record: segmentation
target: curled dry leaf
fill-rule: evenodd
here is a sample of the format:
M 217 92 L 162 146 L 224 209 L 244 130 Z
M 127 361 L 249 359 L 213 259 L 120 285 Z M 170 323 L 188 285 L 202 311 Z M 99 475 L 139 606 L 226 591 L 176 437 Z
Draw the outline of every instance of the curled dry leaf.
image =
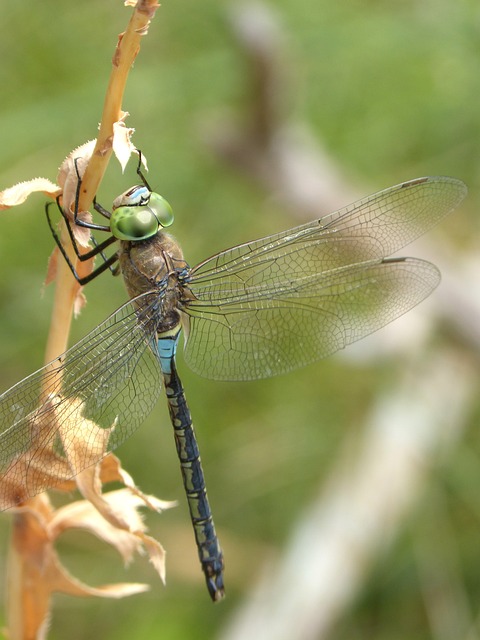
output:
M 78 488 L 87 501 L 88 508 L 91 512 L 90 523 L 94 514 L 93 509 L 97 512 L 95 533 L 100 537 L 108 538 L 125 558 L 123 551 L 126 537 L 130 542 L 130 547 L 139 552 L 142 547 L 146 550 L 152 563 L 163 580 L 165 576 L 165 553 L 163 547 L 156 541 L 145 534 L 145 528 L 136 508 L 145 506 L 158 511 L 174 506 L 174 503 L 161 501 L 152 496 L 145 496 L 135 485 L 130 475 L 123 471 L 117 458 L 111 455 L 99 464 L 92 464 L 106 454 L 109 438 L 116 425 L 104 430 L 81 416 L 82 403 L 75 400 L 73 410 L 68 412 L 68 419 L 63 421 L 59 428 L 59 434 Z M 118 492 L 102 493 L 102 484 L 107 480 L 125 481 L 127 489 Z M 79 435 L 78 430 L 79 424 L 83 425 Z
M 49 180 L 41 177 L 19 183 L 0 192 L 0 210 L 5 209 L 22 204 L 32 193 L 41 192 L 53 199 L 59 198 L 59 202 L 65 215 L 69 217 L 70 221 L 74 220 L 78 182 L 84 175 L 93 153 L 103 155 L 112 149 L 120 164 L 123 171 L 132 154 L 137 151 L 131 140 L 134 129 L 126 127 L 125 122 L 128 112 L 121 112 L 119 120 L 113 125 L 113 134 L 105 141 L 104 148 L 96 151 L 96 140 L 91 140 L 76 148 L 65 158 L 59 169 L 57 178 L 59 185 L 54 184 Z M 90 229 L 73 224 L 69 227 L 79 248 L 87 249 L 90 245 L 91 235 Z M 80 279 L 88 277 L 94 269 L 94 258 L 78 261 L 72 255 L 71 260 Z M 56 279 L 59 265 L 59 249 L 55 246 L 50 258 L 45 283 L 47 285 Z M 77 315 L 85 303 L 85 298 L 82 293 L 80 285 L 76 284 L 73 297 L 74 311 Z M 88 211 L 77 211 L 78 218 L 86 222 L 92 222 L 92 214 Z M 66 230 L 63 226 L 63 234 L 59 233 L 62 242 L 70 242 Z M 147 170 L 146 158 L 142 153 L 142 162 Z
M 18 453 L 13 456 L 7 468 L 2 475 L 2 482 L 0 496 L 0 508 L 5 509 L 13 505 L 20 504 L 29 498 L 52 486 L 62 488 L 66 486 L 66 490 L 71 490 L 75 485 L 69 482 L 73 475 L 67 458 L 60 455 L 54 446 L 58 431 L 57 418 L 57 410 L 58 396 L 51 394 L 41 406 L 24 419 L 20 418 L 15 427 L 13 446 Z M 8 449 L 8 441 L 4 444 Z M 20 450 L 20 442 L 24 443 Z
M 33 193 L 42 192 L 50 198 L 55 199 L 60 196 L 63 209 L 73 222 L 78 179 L 83 177 L 96 145 L 96 139 L 87 142 L 71 151 L 61 164 L 57 176 L 58 185 L 52 183 L 49 179 L 40 177 L 19 183 L 0 192 L 0 211 L 22 204 Z M 133 152 L 138 153 L 131 140 L 135 129 L 125 126 L 125 120 L 129 113 L 123 111 L 120 118 L 113 126 L 113 136 L 108 142 L 120 164 L 123 172 Z M 73 225 L 72 229 L 75 239 L 81 247 L 89 247 L 90 235 L 89 229 Z M 78 210 L 77 214 L 80 219 L 86 222 L 92 222 L 91 212 Z M 142 161 L 147 171 L 146 159 L 142 153 Z
M 79 398 L 64 398 L 55 388 L 59 383 L 59 377 L 49 377 L 49 387 L 45 389 L 46 398 L 42 404 L 26 418 L 21 418 L 16 425 L 14 446 L 17 451 L 20 447 L 20 440 L 25 441 L 21 452 L 14 455 L 2 477 L 1 508 L 23 503 L 28 498 L 52 487 L 69 492 L 76 486 L 87 499 L 115 526 L 128 529 L 132 528 L 131 523 L 119 512 L 114 514 L 110 504 L 103 503 L 102 484 L 120 482 L 147 507 L 153 510 L 162 510 L 173 505 L 145 495 L 136 486 L 132 478 L 121 466 L 117 458 L 108 452 L 110 437 L 116 427 L 114 422 L 110 428 L 101 428 L 94 422 L 84 417 L 84 404 Z M 127 508 L 126 514 L 130 517 L 131 513 Z
M 55 199 L 61 192 L 61 188 L 49 180 L 45 178 L 38 177 L 28 181 L 21 182 L 0 192 L 0 211 L 8 208 L 22 204 L 32 193 L 42 192 L 49 197 Z
M 52 522 L 52 534 L 58 535 L 62 531 L 72 528 L 82 529 L 88 531 L 116 549 L 126 564 L 130 563 L 135 552 L 142 555 L 146 552 L 150 561 L 161 579 L 165 582 L 165 550 L 159 542 L 147 534 L 145 525 L 138 511 L 140 507 L 154 504 L 157 512 L 173 507 L 176 503 L 160 500 L 152 496 L 146 496 L 146 501 L 126 488 L 94 496 L 95 504 L 90 501 L 93 495 L 89 493 L 89 499 L 75 502 L 58 509 Z
M 81 178 L 84 174 L 95 147 L 96 140 L 91 140 L 76 148 L 65 158 L 60 167 L 58 172 L 57 179 L 62 190 L 62 205 L 65 213 L 73 221 L 74 216 L 76 195 L 79 177 Z M 72 229 L 75 239 L 80 246 L 85 247 L 89 246 L 90 236 L 90 230 L 86 228 L 73 225 Z M 92 222 L 92 217 L 89 211 L 78 211 L 78 217 L 85 222 Z
M 128 115 L 128 112 L 122 112 L 121 117 L 113 126 L 113 133 L 112 148 L 114 153 L 122 168 L 123 173 L 132 153 L 137 153 L 137 149 L 130 140 L 135 130 L 126 126 L 125 124 L 125 120 Z
M 57 178 L 62 191 L 62 199 L 64 211 L 73 220 L 78 182 L 79 177 L 82 179 L 96 146 L 96 140 L 92 140 L 73 150 L 61 164 Z M 126 126 L 124 122 L 129 112 L 122 112 L 120 118 L 113 126 L 113 136 L 108 141 L 108 149 L 111 147 L 124 172 L 124 170 L 132 154 L 138 151 L 130 140 L 135 130 Z M 76 241 L 83 247 L 88 246 L 90 238 L 90 230 L 75 225 L 72 229 Z M 92 222 L 90 211 L 78 211 L 77 214 L 80 219 L 87 222 Z M 100 153 L 105 153 L 106 149 Z
M 138 511 L 142 506 L 159 512 L 172 507 L 174 503 L 143 494 L 113 454 L 107 455 L 109 437 L 116 425 L 102 430 L 93 422 L 83 417 L 83 403 L 77 399 L 67 399 L 51 392 L 40 408 L 31 415 L 21 436 L 25 439 L 24 451 L 13 459 L 4 481 L 9 483 L 9 492 L 4 494 L 16 502 L 11 565 L 14 569 L 9 588 L 28 595 L 31 605 L 24 617 L 33 628 L 41 628 L 49 611 L 51 594 L 58 591 L 72 595 L 118 598 L 145 591 L 149 586 L 141 584 L 120 584 L 91 587 L 78 580 L 63 567 L 54 546 L 57 539 L 64 531 L 75 528 L 87 531 L 115 548 L 125 563 L 130 563 L 135 553 L 147 555 L 161 579 L 165 580 L 165 551 L 159 542 L 147 534 L 145 525 Z M 71 491 L 77 486 L 85 498 L 54 510 L 46 494 L 41 494 L 19 505 L 19 500 L 51 486 L 62 491 Z M 103 493 L 103 484 L 120 481 L 125 488 Z
M 114 124 L 113 137 L 108 139 L 104 149 L 95 151 L 96 145 L 96 140 L 89 141 L 71 151 L 61 164 L 57 177 L 60 187 L 56 187 L 56 195 L 61 194 L 61 204 L 64 212 L 73 223 L 79 176 L 83 177 L 93 153 L 105 154 L 111 147 L 121 166 L 123 171 L 132 153 L 138 153 L 131 140 L 134 129 L 126 127 L 124 122 L 129 113 L 122 112 L 119 121 Z M 71 230 L 77 244 L 81 247 L 86 249 L 90 246 L 91 234 L 89 229 L 76 225 L 71 225 Z M 59 259 L 62 259 L 56 246 L 50 256 L 45 283 L 47 285 L 56 279 Z M 94 258 L 88 260 L 77 261 L 76 270 L 79 277 L 84 278 L 90 275 L 94 268 Z M 74 314 L 78 314 L 85 304 L 85 297 L 79 287 L 74 299 Z M 88 211 L 78 211 L 77 214 L 80 219 L 86 222 L 92 222 L 92 214 Z M 142 161 L 147 171 L 146 159 L 142 153 Z
M 21 598 L 22 604 L 21 615 L 12 616 L 8 621 L 8 636 L 14 638 L 43 638 L 50 614 L 50 601 L 53 593 L 58 592 L 81 597 L 91 596 L 113 598 L 121 598 L 148 591 L 148 585 L 136 583 L 125 583 L 109 584 L 96 587 L 88 586 L 70 574 L 62 564 L 54 546 L 59 533 L 68 527 L 57 528 L 58 516 L 44 493 L 22 508 L 17 508 L 13 524 L 12 541 L 9 558 L 8 591 L 10 598 Z

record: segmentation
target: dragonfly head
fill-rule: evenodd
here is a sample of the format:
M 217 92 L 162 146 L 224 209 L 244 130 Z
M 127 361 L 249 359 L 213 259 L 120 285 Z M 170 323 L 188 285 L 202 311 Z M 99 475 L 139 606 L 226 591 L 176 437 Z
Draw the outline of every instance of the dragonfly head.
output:
M 113 208 L 110 220 L 111 231 L 114 236 L 119 239 L 133 242 L 147 239 L 156 235 L 160 228 L 170 226 L 173 222 L 174 218 L 172 210 L 168 202 L 160 195 L 151 191 L 144 185 L 138 185 L 131 188 L 116 198 L 113 203 Z

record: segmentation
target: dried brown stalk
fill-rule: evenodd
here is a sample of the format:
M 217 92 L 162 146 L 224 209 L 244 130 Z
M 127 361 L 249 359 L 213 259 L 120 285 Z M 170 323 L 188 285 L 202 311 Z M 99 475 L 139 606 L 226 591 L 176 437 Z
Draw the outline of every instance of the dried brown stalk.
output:
M 159 511 L 172 505 L 142 493 L 112 454 L 99 462 L 101 446 L 105 454 L 108 441 L 108 430 L 97 429 L 97 437 L 92 438 L 96 426 L 82 418 L 80 404 L 70 414 L 76 426 L 57 426 L 54 411 L 45 418 L 32 416 L 32 428 L 40 437 L 42 430 L 59 435 L 61 439 L 74 436 L 75 442 L 64 448 L 71 453 L 64 459 L 65 477 L 58 489 L 73 490 L 74 484 L 70 479 L 75 473 L 77 486 L 87 500 L 77 502 L 57 510 L 53 508 L 45 493 L 23 503 L 15 511 L 9 559 L 7 616 L 9 640 L 43 639 L 47 636 L 51 594 L 56 591 L 84 596 L 123 597 L 147 589 L 145 585 L 109 585 L 98 588 L 88 587 L 69 575 L 62 566 L 54 548 L 55 539 L 63 530 L 73 527 L 85 528 L 114 546 L 127 562 L 135 551 L 145 550 L 160 577 L 164 578 L 164 551 L 159 543 L 147 535 L 137 512 L 139 505 Z M 81 167 L 82 181 L 78 210 L 82 217 L 86 217 L 109 162 L 116 143 L 124 150 L 128 147 L 130 131 L 125 127 L 122 100 L 129 71 L 140 49 L 141 38 L 145 35 L 158 6 L 156 0 L 128 0 L 124 3 L 134 9 L 126 30 L 119 37 L 112 61 L 113 66 L 106 94 L 100 128 L 96 142 L 85 146 L 83 154 L 76 150 L 84 163 Z M 45 357 L 47 363 L 66 350 L 72 315 L 81 300 L 81 287 L 73 277 L 68 266 L 56 251 L 52 256 L 47 279 L 56 279 L 56 287 L 52 318 Z M 38 179 L 19 185 L 0 193 L 0 209 L 19 204 L 33 191 L 42 191 L 53 198 L 59 197 L 64 210 L 72 212 L 75 198 L 74 189 L 67 188 L 78 179 L 71 155 L 63 164 L 58 177 L 60 188 L 46 180 Z M 29 487 L 48 487 L 49 460 L 55 453 L 43 446 L 44 451 L 30 450 L 18 454 L 11 464 L 12 475 L 5 474 L 5 481 L 15 497 L 27 489 L 16 485 L 17 479 L 28 479 Z M 92 261 L 77 263 L 65 226 L 62 222 L 61 240 L 79 275 L 86 275 L 93 267 Z M 54 381 L 55 388 L 44 388 L 42 393 L 45 405 L 59 393 L 60 377 Z M 113 480 L 122 482 L 126 488 L 116 492 L 102 493 L 102 484 Z M 84 450 L 92 446 L 92 466 L 82 472 L 89 454 Z M 80 250 L 88 245 L 88 236 L 80 234 L 78 243 Z M 82 465 L 77 469 L 75 456 L 78 447 L 84 447 L 78 458 Z
M 141 38 L 148 32 L 148 28 L 158 6 L 157 0 L 139 0 L 135 4 L 134 10 L 126 30 L 119 38 L 112 61 L 112 69 L 105 99 L 99 132 L 93 152 L 83 177 L 79 203 L 79 211 L 88 211 L 100 184 L 111 156 L 115 124 L 123 122 L 122 100 L 129 71 L 140 49 Z M 73 278 L 66 264 L 61 261 L 57 273 L 56 292 L 52 314 L 52 323 L 47 344 L 45 359 L 47 363 L 66 349 L 73 310 L 80 287 Z M 65 246 L 69 246 L 69 240 L 65 229 L 61 235 Z

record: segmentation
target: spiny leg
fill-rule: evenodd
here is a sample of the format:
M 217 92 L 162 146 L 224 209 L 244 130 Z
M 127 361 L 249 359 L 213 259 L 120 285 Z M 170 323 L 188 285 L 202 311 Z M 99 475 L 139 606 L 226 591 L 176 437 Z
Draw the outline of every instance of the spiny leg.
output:
M 82 181 L 78 167 L 78 158 L 74 159 L 74 164 L 77 176 L 77 185 L 75 194 L 74 215 L 74 223 L 78 226 L 93 230 L 109 232 L 111 231 L 109 225 L 99 225 L 81 220 L 78 216 L 79 210 L 79 204 L 80 192 Z M 109 219 L 111 214 L 99 204 L 96 202 L 96 198 L 94 198 L 94 209 Z M 66 218 L 65 212 L 60 208 L 62 215 Z M 57 203 L 58 205 L 58 198 Z
M 94 248 L 89 251 L 82 253 L 79 249 L 75 239 L 71 223 L 63 208 L 60 203 L 60 195 L 56 200 L 58 209 L 65 221 L 69 236 L 76 256 L 82 263 L 99 255 L 103 258 L 103 263 L 91 272 L 88 276 L 80 277 L 63 246 L 61 241 L 52 224 L 49 212 L 50 203 L 46 204 L 45 211 L 49 227 L 53 237 L 73 275 L 79 284 L 83 285 L 86 284 L 108 269 L 116 275 L 116 270 L 113 266 L 118 258 L 116 251 L 109 259 L 103 251 L 116 241 L 116 238 L 112 235 L 99 244 L 92 235 L 91 238 L 94 244 Z M 74 162 L 77 175 L 77 184 L 75 196 L 74 215 L 74 223 L 78 226 L 92 230 L 96 230 L 110 232 L 110 226 L 102 225 L 98 225 L 80 220 L 78 216 L 80 190 L 82 180 L 79 172 L 77 158 Z M 99 204 L 94 198 L 94 209 L 109 220 L 111 214 Z
M 136 171 L 142 182 L 147 189 L 151 192 L 152 192 L 152 190 L 149 184 L 146 179 L 144 174 L 141 169 L 142 159 L 142 153 L 140 149 L 137 149 L 138 154 L 139 158 L 137 167 Z
M 47 204 L 45 210 L 49 227 L 57 245 L 76 280 L 82 285 L 86 284 L 108 269 L 116 276 L 118 269 L 113 266 L 118 259 L 117 252 L 108 258 L 103 251 L 117 240 L 113 235 L 99 244 L 92 235 L 91 238 L 94 248 L 87 252 L 81 253 L 76 242 L 70 220 L 60 204 L 60 196 L 57 201 L 58 208 L 65 221 L 72 246 L 78 259 L 83 262 L 100 255 L 104 262 L 87 276 L 81 278 L 68 256 L 52 224 L 49 212 L 49 207 L 51 203 Z M 79 218 L 79 203 L 82 180 L 78 166 L 78 159 L 74 159 L 74 163 L 77 179 L 73 217 L 74 224 L 80 227 L 95 231 L 102 231 L 111 233 L 110 225 L 100 225 L 90 222 L 84 221 Z M 145 187 L 151 192 L 152 191 L 141 169 L 142 159 L 142 152 L 137 149 L 139 158 L 136 171 Z M 112 214 L 106 209 L 94 198 L 93 203 L 94 209 L 109 221 Z
M 69 257 L 59 237 L 52 224 L 49 213 L 49 208 L 52 203 L 47 203 L 45 207 L 46 215 L 49 227 L 52 235 L 61 253 L 73 275 L 77 281 L 82 286 L 90 282 L 102 273 L 108 269 L 112 270 L 112 267 L 118 259 L 117 253 L 115 253 L 109 258 L 105 260 L 106 256 L 102 251 L 116 240 L 113 236 L 107 240 L 100 244 L 95 246 L 92 250 L 86 253 L 80 253 L 73 234 L 69 221 L 65 218 L 66 224 L 75 253 L 79 260 L 83 262 L 100 254 L 105 261 L 90 273 L 88 276 L 80 277 Z

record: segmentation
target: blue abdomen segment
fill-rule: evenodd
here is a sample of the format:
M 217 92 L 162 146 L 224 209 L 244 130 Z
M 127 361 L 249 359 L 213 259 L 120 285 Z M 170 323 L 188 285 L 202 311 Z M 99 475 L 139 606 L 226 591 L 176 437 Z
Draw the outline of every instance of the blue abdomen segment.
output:
M 163 373 L 171 373 L 171 364 L 175 357 L 180 332 L 178 330 L 176 334 L 168 335 L 163 335 L 158 338 L 157 346 L 161 367 Z
M 170 416 L 173 427 L 176 447 L 181 467 L 181 471 L 200 561 L 211 598 L 216 601 L 224 597 L 223 569 L 224 567 L 223 554 L 217 537 L 206 490 L 204 475 L 195 434 L 190 413 L 183 388 L 175 366 L 175 354 L 179 335 L 179 331 L 174 335 L 163 334 L 158 337 L 158 352 L 162 369 Z

